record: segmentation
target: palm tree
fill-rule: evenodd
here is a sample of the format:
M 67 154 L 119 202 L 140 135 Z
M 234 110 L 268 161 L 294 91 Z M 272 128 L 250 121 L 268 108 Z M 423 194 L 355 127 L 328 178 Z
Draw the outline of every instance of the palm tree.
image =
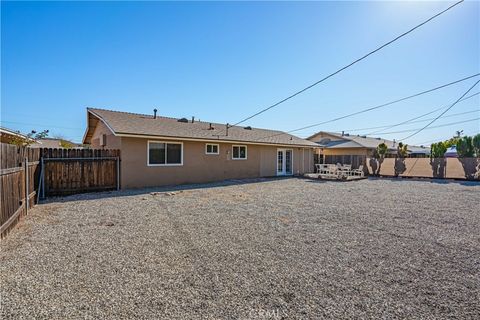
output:
M 408 155 L 408 145 L 401 142 L 398 145 L 397 149 L 397 153 L 399 157 L 404 158 Z
M 384 159 L 386 154 L 388 151 L 388 146 L 384 143 L 382 143 L 377 146 L 377 153 L 379 156 L 379 158 L 383 160 Z

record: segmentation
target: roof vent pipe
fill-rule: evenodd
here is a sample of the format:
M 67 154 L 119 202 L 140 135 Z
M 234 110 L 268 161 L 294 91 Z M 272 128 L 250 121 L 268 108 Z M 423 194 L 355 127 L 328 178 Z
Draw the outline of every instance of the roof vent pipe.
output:
M 157 109 L 156 108 L 152 111 L 154 111 L 154 117 L 152 118 L 156 119 L 157 115 Z
M 215 128 L 211 125 L 213 124 L 211 122 L 209 125 L 209 130 L 213 130 Z
M 195 121 L 195 117 L 193 115 L 192 117 L 192 123 L 196 122 Z
M 342 136 L 344 136 L 344 131 L 342 131 Z
M 226 136 L 228 136 L 228 130 L 230 126 L 228 122 L 226 125 Z

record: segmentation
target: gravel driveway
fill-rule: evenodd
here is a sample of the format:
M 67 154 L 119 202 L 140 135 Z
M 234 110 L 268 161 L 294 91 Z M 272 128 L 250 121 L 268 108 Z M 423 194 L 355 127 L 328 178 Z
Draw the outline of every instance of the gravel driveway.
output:
M 450 318 L 480 319 L 480 184 L 403 180 L 373 179 L 351 182 L 324 182 L 293 178 L 287 179 L 193 186 L 171 193 L 164 189 L 128 191 L 73 196 L 40 205 L 1 243 L 1 319 L 219 319 L 418 318 L 427 319 Z

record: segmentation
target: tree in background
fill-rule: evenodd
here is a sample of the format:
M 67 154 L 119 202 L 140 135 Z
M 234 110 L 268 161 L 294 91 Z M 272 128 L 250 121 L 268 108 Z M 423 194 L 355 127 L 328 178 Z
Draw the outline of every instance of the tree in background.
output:
M 370 158 L 370 166 L 372 169 L 372 173 L 375 175 L 379 175 L 380 173 L 381 166 L 384 160 L 386 154 L 388 150 L 388 146 L 384 143 L 380 143 L 375 150 L 372 158 Z
M 28 146 L 34 143 L 35 143 L 36 140 L 45 138 L 48 136 L 49 130 L 44 130 L 40 132 L 38 132 L 34 130 L 32 130 L 32 131 L 24 136 L 27 138 L 19 137 L 13 137 L 8 141 L 12 144 L 19 146 Z
M 388 146 L 384 143 L 382 143 L 377 146 L 377 150 L 376 150 L 378 155 L 380 159 L 384 159 L 386 154 L 388 150 Z
M 444 142 L 439 142 L 437 143 L 432 143 L 431 146 L 431 152 L 430 157 L 433 158 L 443 158 L 445 153 L 447 150 L 447 144 Z
M 75 147 L 75 144 L 72 142 L 66 139 L 65 138 L 64 136 L 60 135 L 56 135 L 54 138 L 59 140 L 59 144 L 61 148 L 64 148 L 69 149 Z
M 459 137 L 453 137 L 449 139 L 443 142 L 443 143 L 447 149 L 453 146 L 456 146 L 458 142 L 461 138 Z
M 472 139 L 472 143 L 474 151 L 476 155 L 476 157 L 479 157 L 480 159 L 480 134 L 476 134 Z
M 400 141 L 397 147 L 397 155 L 395 159 L 394 172 L 395 176 L 398 176 L 406 171 L 405 157 L 408 155 L 408 145 L 401 142 Z
M 399 157 L 405 158 L 408 154 L 408 145 L 401 142 L 398 145 L 397 149 L 397 153 Z
M 59 143 L 60 143 L 60 147 L 69 149 L 74 147 L 75 145 L 71 142 L 67 140 L 61 139 Z
M 469 136 L 465 136 L 461 138 L 460 138 L 457 143 L 457 151 L 458 157 L 464 158 L 467 157 L 473 157 L 474 155 L 473 139 Z
M 431 144 L 430 164 L 432 169 L 432 173 L 433 177 L 438 178 L 443 178 L 445 174 L 446 162 L 444 155 L 447 150 L 447 144 L 444 142 L 437 142 L 439 143 L 435 143 Z

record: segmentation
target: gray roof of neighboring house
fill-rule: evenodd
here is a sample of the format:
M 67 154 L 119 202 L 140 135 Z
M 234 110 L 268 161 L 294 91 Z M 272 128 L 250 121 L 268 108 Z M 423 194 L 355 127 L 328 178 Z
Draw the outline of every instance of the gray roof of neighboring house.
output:
M 0 127 L 0 133 L 3 134 L 12 136 L 16 136 L 20 138 L 32 140 L 32 139 L 27 136 L 23 134 L 19 131 L 15 131 L 4 127 Z
M 331 141 L 325 144 L 321 144 L 323 147 L 331 149 L 342 148 L 363 148 L 363 146 L 353 141 L 347 140 L 337 140 L 335 141 Z
M 198 121 L 178 122 L 179 119 L 159 116 L 155 119 L 152 115 L 147 115 L 92 108 L 87 108 L 87 112 L 100 119 L 117 135 L 125 135 L 152 136 L 176 138 L 180 139 L 185 138 L 203 140 L 219 140 L 224 141 L 266 144 L 289 145 L 312 147 L 319 147 L 316 143 L 285 133 L 280 131 L 256 128 L 246 129 L 246 127 L 237 126 L 233 126 L 228 129 L 228 137 L 226 134 L 226 124 L 212 123 L 213 130 L 209 130 L 210 122 Z M 87 130 L 84 140 L 88 144 L 91 134 Z
M 389 150 L 395 150 L 399 143 L 394 143 L 394 141 L 381 138 L 369 137 L 357 135 L 343 134 L 345 135 L 329 132 L 324 132 L 324 133 L 335 137 L 340 140 L 332 140 L 328 141 L 328 138 L 323 138 L 317 142 L 321 147 L 330 149 L 339 148 L 362 148 L 375 149 L 379 144 L 384 143 L 389 147 Z M 420 146 L 408 145 L 408 151 L 411 153 L 430 153 L 430 148 Z M 308 138 L 308 139 L 312 138 L 318 134 L 318 133 Z
M 30 145 L 30 147 L 37 148 L 61 148 L 61 144 L 62 139 L 52 138 L 44 138 L 40 139 L 37 139 L 35 144 Z M 72 148 L 81 148 L 82 146 L 80 145 L 67 140 L 64 140 L 72 144 Z

